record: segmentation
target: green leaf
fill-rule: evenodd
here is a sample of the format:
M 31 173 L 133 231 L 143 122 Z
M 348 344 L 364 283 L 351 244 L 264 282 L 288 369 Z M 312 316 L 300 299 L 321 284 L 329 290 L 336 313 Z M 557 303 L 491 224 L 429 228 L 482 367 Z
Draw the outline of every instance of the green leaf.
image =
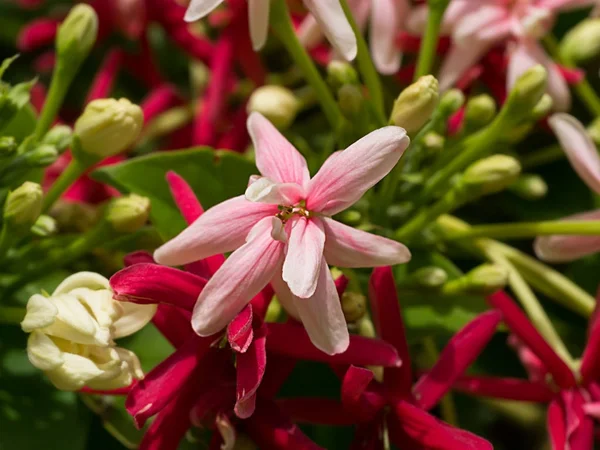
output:
M 35 128 L 37 120 L 36 115 L 31 105 L 26 105 L 18 111 L 13 119 L 3 128 L 2 127 L 1 135 L 12 136 L 19 142 L 26 138 L 28 136 L 32 134 Z
M 246 188 L 249 176 L 258 172 L 253 163 L 238 154 L 231 152 L 218 152 L 208 148 L 198 148 L 178 151 L 171 151 L 135 158 L 117 165 L 103 167 L 93 172 L 93 178 L 111 185 L 123 192 L 129 192 L 148 197 L 152 203 L 151 218 L 155 226 L 163 238 L 168 239 L 179 233 L 186 226 L 172 199 L 165 177 L 168 171 L 175 171 L 188 182 L 198 197 L 204 208 L 208 208 L 227 199 L 242 194 Z
M 4 59 L 0 65 L 0 81 L 4 75 L 6 71 L 10 66 L 19 56 L 18 54 L 11 57 Z

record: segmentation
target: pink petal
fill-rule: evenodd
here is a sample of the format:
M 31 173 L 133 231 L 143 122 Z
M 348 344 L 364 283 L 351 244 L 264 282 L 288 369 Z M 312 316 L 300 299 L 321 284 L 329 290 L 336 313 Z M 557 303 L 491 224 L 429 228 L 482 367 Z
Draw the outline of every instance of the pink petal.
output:
M 210 256 L 235 250 L 244 244 L 246 237 L 253 226 L 263 218 L 277 214 L 277 206 L 247 201 L 244 196 L 238 196 L 213 207 L 200 216 L 195 222 L 176 237 L 156 250 L 154 256 L 157 262 L 164 265 L 182 265 L 203 259 Z
M 357 51 L 357 46 L 356 37 L 352 29 L 338 0 L 304 0 L 304 5 L 313 15 L 331 44 L 347 61 L 351 61 L 356 57 Z
M 306 160 L 280 132 L 263 116 L 257 112 L 253 112 L 249 117 L 247 123 L 248 131 L 254 144 L 255 150 L 256 165 L 262 175 L 277 183 L 295 183 L 301 186 L 308 181 L 310 176 L 308 170 Z
M 316 290 L 322 263 L 327 267 L 323 260 L 323 250 L 325 242 L 325 234 L 321 220 L 317 218 L 308 219 L 304 217 L 301 217 L 293 223 L 288 245 L 287 252 L 283 266 L 282 278 L 288 285 L 291 291 L 295 296 L 306 299 L 314 295 Z
M 365 366 L 369 365 L 389 367 L 399 367 L 401 363 L 395 350 L 392 346 L 385 342 L 377 339 L 372 339 L 356 335 L 350 335 L 350 343 L 345 353 L 334 355 L 328 355 L 318 350 L 311 342 L 305 330 L 299 325 L 292 323 L 266 323 L 269 336 L 267 340 L 267 350 L 275 354 L 287 356 L 297 359 L 316 361 L 332 364 Z
M 131 266 L 135 264 L 147 263 L 156 264 L 151 254 L 146 251 L 141 250 L 137 251 L 127 254 L 124 258 L 124 263 L 125 267 Z
M 135 264 L 119 271 L 111 277 L 110 284 L 116 300 L 141 304 L 150 304 L 165 303 L 191 311 L 195 305 L 196 301 L 207 281 L 202 278 L 187 272 L 172 268 L 155 264 Z
M 267 359 L 265 346 L 266 342 L 266 334 L 263 334 L 255 338 L 246 353 L 238 353 L 236 358 L 237 380 L 237 395 L 235 411 L 237 416 L 243 419 L 251 416 L 254 411 L 255 403 L 254 397 L 265 372 Z
M 502 319 L 501 313 L 497 311 L 490 311 L 480 315 L 470 322 L 453 337 L 442 351 L 437 362 L 429 372 L 421 377 L 414 387 L 413 392 L 418 406 L 425 410 L 433 408 L 454 383 L 476 359 L 494 335 L 497 327 Z
M 297 28 L 296 32 L 299 40 L 305 48 L 310 50 L 321 44 L 324 36 L 317 22 L 312 14 L 307 14 Z
M 193 191 L 187 182 L 183 178 L 173 171 L 169 171 L 166 176 L 166 179 L 169 185 L 170 190 L 175 202 L 186 222 L 189 224 L 193 223 L 204 211 L 201 205 Z
M 348 412 L 338 400 L 325 398 L 302 397 L 300 398 L 285 398 L 277 400 L 277 404 L 282 411 L 289 416 L 294 422 L 301 423 L 340 426 L 347 426 L 355 424 L 355 417 Z
M 214 10 L 215 8 L 223 2 L 223 0 L 192 0 L 189 5 L 186 11 L 185 16 L 185 20 L 188 22 L 193 22 L 204 17 Z
M 156 312 L 152 320 L 153 324 L 174 347 L 178 348 L 183 345 L 185 341 L 189 339 L 194 333 L 191 327 L 191 315 L 185 311 L 179 308 L 164 304 L 159 304 Z
M 391 267 L 383 267 L 374 269 L 369 282 L 369 295 L 373 320 L 379 337 L 395 347 L 403 364 L 398 368 L 386 369 L 384 375 L 384 384 L 390 391 L 392 395 L 406 397 L 411 395 L 412 379 L 411 361 L 405 333 L 405 329 L 400 310 L 400 305 L 396 291 L 396 286 Z
M 408 448 L 434 450 L 493 450 L 493 446 L 486 440 L 464 430 L 454 428 L 415 406 L 405 401 L 400 401 L 393 405 L 393 410 L 398 420 L 393 420 L 390 429 L 394 428 L 395 433 L 389 433 L 393 443 L 400 448 Z
M 294 296 L 290 290 L 286 282 L 282 279 L 283 261 L 277 269 L 271 283 L 278 300 L 286 313 L 294 319 L 300 321 L 300 317 L 295 304 Z
M 126 401 L 126 408 L 133 417 L 138 428 L 142 427 L 148 418 L 154 415 L 161 410 L 178 395 L 182 387 L 186 385 L 199 365 L 201 360 L 209 349 L 212 339 L 192 336 L 189 340 L 155 368 L 147 374 L 145 378 L 139 381 L 129 394 Z
M 322 351 L 330 355 L 342 353 L 349 347 L 349 335 L 346 322 L 334 281 L 325 260 L 322 258 L 315 292 L 311 297 L 305 298 L 294 297 L 294 304 L 301 320 L 313 344 Z
M 395 73 L 399 70 L 401 61 L 401 54 L 395 43 L 395 38 L 398 32 L 401 28 L 401 23 L 408 13 L 409 7 L 406 1 L 388 0 L 380 0 L 372 3 L 371 22 L 370 33 L 371 54 L 375 65 L 380 73 L 389 75 Z
M 340 267 L 349 267 L 353 268 L 364 267 L 374 267 L 401 264 L 409 261 L 411 257 L 409 249 L 401 243 L 345 225 L 331 218 L 323 217 L 322 221 L 326 235 L 324 251 L 325 258 L 328 264 Z
M 450 89 L 461 77 L 469 69 L 496 43 L 491 39 L 471 39 L 468 44 L 463 46 L 453 45 L 444 60 L 440 69 L 438 78 L 440 91 L 444 91 Z
M 550 441 L 552 446 L 552 450 L 566 450 L 566 433 L 565 414 L 561 400 L 558 398 L 551 402 L 548 408 L 547 426 L 550 437 Z
M 554 398 L 555 394 L 542 382 L 534 382 L 513 378 L 499 378 L 480 376 L 461 376 L 453 385 L 454 389 L 473 395 L 527 402 L 549 402 Z
M 493 27 L 500 22 L 508 22 L 509 20 L 506 8 L 500 5 L 492 4 L 484 4 L 469 13 L 464 15 L 457 23 L 453 30 L 452 36 L 454 44 L 464 48 L 470 45 L 471 39 L 476 38 L 479 33 L 487 28 Z
M 353 144 L 345 150 L 329 157 L 315 176 L 307 185 L 307 206 L 309 210 L 319 212 L 325 215 L 333 215 L 347 208 L 359 200 L 366 191 L 372 187 L 390 172 L 396 164 L 408 146 L 410 141 L 404 129 L 393 126 L 388 126 L 372 132 Z
M 573 261 L 588 255 L 596 253 L 600 250 L 600 236 L 555 235 L 553 236 L 542 236 L 537 238 L 534 243 L 534 248 L 536 256 L 544 261 L 556 263 L 567 262 Z M 563 218 L 562 220 L 580 220 L 585 221 L 600 220 L 600 209 L 588 212 L 582 213 Z
M 270 216 L 259 222 L 249 233 L 249 241 L 232 254 L 214 276 L 207 283 L 199 297 L 193 312 L 192 323 L 193 328 L 198 334 L 206 336 L 219 332 L 267 285 L 272 278 L 283 254 L 284 243 L 271 238 L 272 221 Z
M 581 384 L 585 385 L 593 381 L 600 379 L 600 358 L 598 357 L 600 354 L 600 319 L 599 315 L 600 309 L 600 304 L 597 299 L 595 310 L 590 319 L 587 342 L 581 360 L 580 372 L 581 376 Z
M 521 363 L 524 367 L 528 375 L 529 381 L 540 382 L 545 382 L 546 378 L 549 374 L 547 369 L 544 364 L 538 356 L 514 334 L 511 334 L 507 340 L 507 342 L 517 353 L 517 355 Z
M 597 420 L 600 419 L 600 403 L 588 403 L 582 406 L 586 414 L 592 417 Z
M 573 116 L 563 113 L 557 113 L 549 117 L 548 123 L 554 132 L 573 168 L 589 187 L 597 193 L 600 193 L 600 157 L 594 143 L 581 122 Z
M 252 342 L 254 335 L 252 326 L 253 316 L 253 310 L 251 304 L 248 304 L 229 324 L 227 328 L 227 338 L 233 350 L 239 353 L 245 353 Z
M 246 420 L 244 430 L 260 448 L 275 450 L 320 450 L 321 448 L 304 435 L 298 426 L 294 424 L 284 415 L 274 403 L 265 400 L 260 402 L 255 412 L 250 418 Z
M 254 50 L 257 51 L 263 47 L 267 38 L 269 26 L 269 12 L 270 0 L 248 0 L 249 24 L 250 34 Z
M 555 383 L 565 389 L 574 386 L 576 383 L 573 373 L 569 368 L 548 344 L 531 323 L 521 310 L 506 293 L 500 291 L 488 297 L 488 303 L 493 307 L 499 310 L 503 315 L 503 320 L 510 330 L 536 355 L 540 358 L 548 370 L 552 375 Z

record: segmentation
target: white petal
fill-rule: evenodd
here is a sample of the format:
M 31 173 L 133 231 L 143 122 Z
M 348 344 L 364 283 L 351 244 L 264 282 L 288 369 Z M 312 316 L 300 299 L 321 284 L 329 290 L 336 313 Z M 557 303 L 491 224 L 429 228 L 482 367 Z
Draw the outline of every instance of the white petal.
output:
M 144 305 L 127 302 L 121 302 L 121 304 L 124 309 L 124 313 L 113 325 L 113 338 L 116 339 L 126 336 L 128 336 L 138 331 L 151 321 L 157 309 L 157 305 Z
M 267 39 L 269 24 L 269 18 L 270 0 L 248 0 L 249 24 L 251 38 L 253 45 L 253 49 L 256 51 L 260 50 L 264 45 Z
M 78 390 L 85 386 L 89 381 L 102 374 L 102 372 L 90 359 L 77 355 L 69 353 L 63 353 L 64 363 L 59 368 L 45 372 L 51 382 L 60 390 L 73 391 Z
M 26 307 L 26 314 L 21 324 L 23 331 L 28 333 L 34 331 L 32 330 L 41 329 L 50 326 L 55 321 L 58 314 L 58 309 L 51 301 L 51 300 L 39 294 L 34 294 L 29 300 Z
M 330 42 L 335 48 L 346 60 L 351 61 L 357 56 L 357 41 L 353 31 L 338 0 L 304 0 L 305 5 L 313 15 Z
M 223 0 L 191 0 L 189 5 L 185 14 L 184 20 L 188 22 L 192 22 L 204 17 L 214 10 L 215 8 L 223 2 Z
M 265 177 L 261 177 L 250 184 L 244 194 L 248 201 L 272 204 L 277 205 L 293 205 L 305 196 L 304 189 L 299 185 L 295 183 L 276 183 Z
M 67 293 L 74 289 L 81 288 L 88 288 L 93 290 L 110 289 L 109 280 L 99 274 L 92 272 L 84 272 L 86 271 L 76 273 L 68 277 L 60 283 L 58 287 L 54 291 L 53 295 Z
M 39 369 L 45 371 L 54 369 L 60 366 L 64 363 L 64 360 L 62 352 L 50 338 L 41 332 L 37 331 L 33 331 L 29 337 L 27 343 L 27 352 L 30 362 Z

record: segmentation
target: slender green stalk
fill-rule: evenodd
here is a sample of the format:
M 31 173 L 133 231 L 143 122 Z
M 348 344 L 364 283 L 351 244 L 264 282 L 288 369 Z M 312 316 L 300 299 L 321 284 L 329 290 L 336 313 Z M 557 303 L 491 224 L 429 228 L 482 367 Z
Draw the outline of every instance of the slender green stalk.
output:
M 273 0 L 271 7 L 271 25 L 290 55 L 298 66 L 303 72 L 307 80 L 314 90 L 328 121 L 334 130 L 338 130 L 343 120 L 342 114 L 331 92 L 308 54 L 304 48 L 299 42 L 289 15 L 288 7 L 285 0 Z
M 565 154 L 560 145 L 556 144 L 535 151 L 525 155 L 520 158 L 521 165 L 524 170 L 530 169 L 542 165 L 554 162 L 563 158 Z
M 50 189 L 46 194 L 44 198 L 43 211 L 47 212 L 60 197 L 80 176 L 84 174 L 88 167 L 76 159 L 72 159 L 67 167 L 53 184 Z
M 0 307 L 0 324 L 17 325 L 22 321 L 24 317 L 26 312 L 24 308 L 16 307 Z
M 449 3 L 447 0 L 428 0 L 429 11 L 425 33 L 421 46 L 418 58 L 417 65 L 414 76 L 415 81 L 420 77 L 430 73 L 433 65 L 440 32 L 441 25 L 445 11 Z
M 542 222 L 528 222 L 486 225 L 472 226 L 467 230 L 449 234 L 443 237 L 448 240 L 469 239 L 479 237 L 486 237 L 498 239 L 507 238 L 528 238 L 545 235 L 600 235 L 600 221 L 544 221 Z
M 0 260 L 4 259 L 11 247 L 14 242 L 13 241 L 14 236 L 10 233 L 8 229 L 8 224 L 4 223 L 0 232 Z
M 49 92 L 38 120 L 34 134 L 36 140 L 41 139 L 52 125 L 64 100 L 70 85 L 74 78 L 76 71 L 67 69 L 61 62 L 57 62 L 53 74 Z
M 363 79 L 369 91 L 370 101 L 376 114 L 381 126 L 386 125 L 386 120 L 383 90 L 379 75 L 373 63 L 369 49 L 363 35 L 356 22 L 349 6 L 347 0 L 339 0 L 356 37 L 358 51 L 357 56 L 358 66 Z

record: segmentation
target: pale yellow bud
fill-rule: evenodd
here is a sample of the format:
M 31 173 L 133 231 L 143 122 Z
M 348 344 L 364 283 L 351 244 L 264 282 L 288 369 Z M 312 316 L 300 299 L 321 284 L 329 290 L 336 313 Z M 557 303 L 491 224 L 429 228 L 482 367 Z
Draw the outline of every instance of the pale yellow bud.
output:
M 253 92 L 248 102 L 247 108 L 249 113 L 254 112 L 259 112 L 264 116 L 277 128 L 281 130 L 287 129 L 293 122 L 300 108 L 300 102 L 290 90 L 280 86 L 270 85 L 260 87 Z
M 31 182 L 25 182 L 20 187 L 9 193 L 4 206 L 4 220 L 10 227 L 19 228 L 25 232 L 34 224 L 40 215 L 42 209 L 43 191 L 39 184 Z
M 576 64 L 585 63 L 597 58 L 600 54 L 600 19 L 596 18 L 584 20 L 574 27 L 566 34 L 561 43 L 560 52 L 563 58 Z
M 463 184 L 469 189 L 475 191 L 481 195 L 489 194 L 503 190 L 515 181 L 521 173 L 521 164 L 514 158 L 507 155 L 497 154 L 477 161 L 467 168 L 462 178 Z
M 402 91 L 402 92 L 396 100 L 391 115 L 390 124 L 400 126 L 406 129 L 408 133 L 415 133 L 425 125 L 430 119 L 438 103 L 439 93 L 437 79 L 431 75 L 427 75 L 422 77 Z
M 111 225 L 114 230 L 121 233 L 132 233 L 140 229 L 147 222 L 150 211 L 150 200 L 145 197 L 139 196 L 135 194 L 125 196 L 114 199 L 108 207 L 106 219 Z
M 518 78 L 510 93 L 506 103 L 507 112 L 512 115 L 509 117 L 514 121 L 518 121 L 525 117 L 529 116 L 538 103 L 542 98 L 546 91 L 547 81 L 547 72 L 545 68 L 539 64 L 529 69 Z
M 81 3 L 73 7 L 68 15 L 58 29 L 56 40 L 56 47 L 59 58 L 65 58 L 64 62 L 68 64 L 80 64 L 90 52 L 96 40 L 98 31 L 98 18 L 95 11 L 91 6 Z

